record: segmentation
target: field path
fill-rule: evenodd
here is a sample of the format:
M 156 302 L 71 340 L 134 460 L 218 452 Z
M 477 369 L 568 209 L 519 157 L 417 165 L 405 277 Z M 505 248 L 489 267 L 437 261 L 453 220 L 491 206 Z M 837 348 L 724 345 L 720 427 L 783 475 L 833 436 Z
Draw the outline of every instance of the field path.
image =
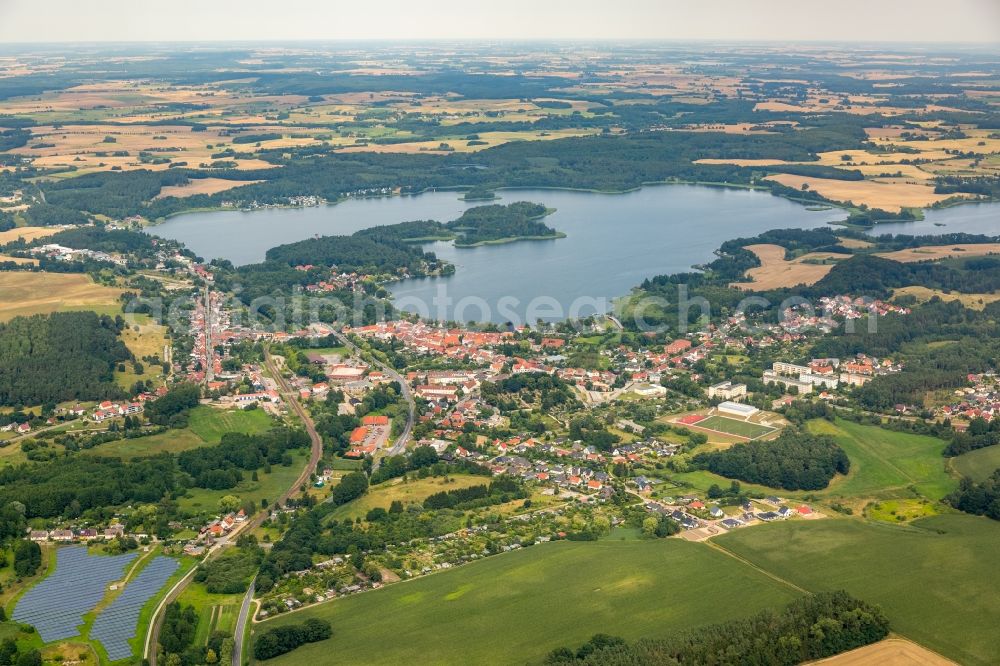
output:
M 710 540 L 701 542 L 710 547 L 734 559 L 760 573 L 800 593 L 807 595 L 813 594 L 811 592 L 763 568 Z

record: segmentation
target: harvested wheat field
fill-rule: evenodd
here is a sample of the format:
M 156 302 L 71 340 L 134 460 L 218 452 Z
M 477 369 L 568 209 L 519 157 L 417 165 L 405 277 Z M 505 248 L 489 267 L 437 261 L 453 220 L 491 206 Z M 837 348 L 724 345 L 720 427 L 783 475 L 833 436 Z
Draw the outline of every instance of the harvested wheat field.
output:
M 846 248 L 855 249 L 861 249 L 870 247 L 874 244 L 872 242 L 853 238 L 841 238 L 838 244 Z
M 208 177 L 210 178 L 192 179 L 185 185 L 176 185 L 163 187 L 160 192 L 155 198 L 158 199 L 168 197 L 184 198 L 196 195 L 209 195 L 214 194 L 238 187 L 263 182 L 258 180 L 239 181 Z
M 891 212 L 898 212 L 903 208 L 923 208 L 956 195 L 936 194 L 933 187 L 929 185 L 907 182 L 847 181 L 800 176 L 788 174 L 768 175 L 768 179 L 798 190 L 807 185 L 809 191 L 815 192 L 830 200 L 857 205 L 865 204 L 872 208 L 876 208 Z
M 811 285 L 826 276 L 835 263 L 812 263 L 823 261 L 847 259 L 850 254 L 828 253 L 808 253 L 789 261 L 785 259 L 785 248 L 771 244 L 757 244 L 744 247 L 757 255 L 762 265 L 748 270 L 745 275 L 754 281 L 750 283 L 733 282 L 729 286 L 749 291 L 764 291 L 801 285 Z
M 0 263 L 11 262 L 20 265 L 36 265 L 39 263 L 37 259 L 11 256 L 0 254 Z
M 981 244 L 960 244 L 916 247 L 885 253 L 879 253 L 879 256 L 896 261 L 906 263 L 911 262 L 939 260 L 951 257 L 966 257 L 981 256 L 993 254 L 1000 254 L 1000 243 L 985 243 Z
M 27 242 L 53 235 L 63 229 L 55 227 L 36 227 L 27 226 L 23 227 L 19 227 L 5 231 L 0 231 L 0 245 L 4 245 L 22 238 Z
M 0 322 L 17 316 L 47 313 L 62 310 L 77 310 L 93 308 L 100 311 L 110 311 L 118 308 L 118 298 L 123 290 L 95 284 L 88 275 L 38 272 L 0 272 Z
M 983 310 L 986 305 L 1000 300 L 1000 294 L 945 292 L 928 288 L 923 286 L 909 286 L 893 290 L 893 296 L 912 295 L 920 302 L 925 302 L 936 296 L 945 301 L 960 301 L 964 307 L 975 310 Z
M 900 638 L 889 638 L 879 642 L 825 659 L 810 663 L 831 666 L 958 666 L 953 662 L 913 642 Z

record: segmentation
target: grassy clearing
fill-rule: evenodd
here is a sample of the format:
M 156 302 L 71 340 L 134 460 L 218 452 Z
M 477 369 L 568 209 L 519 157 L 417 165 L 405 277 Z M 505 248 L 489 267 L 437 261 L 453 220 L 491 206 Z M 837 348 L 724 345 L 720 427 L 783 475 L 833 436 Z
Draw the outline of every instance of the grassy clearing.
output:
M 956 481 L 947 473 L 945 461 L 941 454 L 946 444 L 943 440 L 927 436 L 896 432 L 873 426 L 862 425 L 839 419 L 833 423 L 821 419 L 808 423 L 809 430 L 814 433 L 834 436 L 851 460 L 851 469 L 848 476 L 834 479 L 829 488 L 817 494 L 830 497 L 868 497 L 880 499 L 909 498 L 915 493 L 932 500 L 939 500 L 956 487 Z
M 404 483 L 400 480 L 388 482 L 371 487 L 368 493 L 360 498 L 337 508 L 331 515 L 333 519 L 341 520 L 348 518 L 364 517 L 370 509 L 379 507 L 387 510 L 393 501 L 400 500 L 404 505 L 412 503 L 422 503 L 425 498 L 439 492 L 466 488 L 477 485 L 489 484 L 490 477 L 467 475 L 453 475 L 446 478 L 450 480 L 447 484 L 443 478 L 432 478 L 420 479 Z
M 894 499 L 874 502 L 865 507 L 865 516 L 873 520 L 892 523 L 901 523 L 939 514 L 938 505 L 926 499 Z
M 995 629 L 1000 621 L 1000 608 L 995 601 L 1000 593 L 995 556 L 1000 548 L 1000 524 L 987 519 L 961 515 L 942 515 L 916 521 L 912 527 L 882 525 L 854 520 L 797 521 L 734 531 L 716 538 L 715 542 L 754 564 L 811 591 L 843 589 L 861 598 L 881 605 L 888 615 L 896 632 L 965 664 L 992 664 L 1000 652 L 1000 634 Z
M 100 445 L 92 450 L 97 455 L 121 457 L 127 459 L 164 452 L 178 453 L 198 447 L 218 444 L 225 432 L 241 432 L 249 434 L 255 434 L 267 431 L 272 425 L 271 417 L 261 410 L 224 410 L 202 405 L 190 410 L 188 428 L 171 430 L 159 434 L 136 438 L 119 440 Z
M 262 469 L 257 471 L 259 481 L 252 481 L 251 472 L 244 472 L 244 479 L 234 488 L 223 490 L 213 490 L 197 488 L 189 489 L 186 495 L 178 500 L 180 510 L 216 512 L 219 499 L 226 495 L 234 495 L 243 500 L 249 499 L 259 504 L 263 498 L 272 503 L 295 482 L 301 472 L 308 457 L 308 451 L 296 451 L 292 453 L 293 463 L 287 467 L 279 465 L 273 466 L 270 474 L 265 474 Z
M 660 636 L 674 631 L 749 615 L 763 608 L 782 606 L 798 594 L 792 589 L 706 546 L 679 541 L 612 540 L 595 542 L 562 542 L 538 546 L 373 592 L 341 599 L 257 625 L 256 633 L 279 624 L 300 622 L 309 617 L 323 617 L 337 627 L 332 638 L 267 662 L 274 665 L 320 663 L 335 653 L 343 663 L 388 664 L 411 663 L 537 663 L 553 647 L 580 644 L 598 631 L 634 638 Z M 392 640 L 385 640 L 385 618 L 392 618 Z
M 16 317 L 70 310 L 94 310 L 100 313 L 119 312 L 118 298 L 123 290 L 96 284 L 88 275 L 38 272 L 1 272 L 0 277 L 0 322 Z
M 167 343 L 166 335 L 167 331 L 165 326 L 145 322 L 131 325 L 123 330 L 121 336 L 122 340 L 136 358 L 143 366 L 144 373 L 136 374 L 132 363 L 126 364 L 126 372 L 115 372 L 115 378 L 119 385 L 128 390 L 138 381 L 156 381 L 162 376 L 162 366 L 148 363 L 142 359 L 150 356 L 154 356 L 162 360 L 164 348 Z
M 1000 467 L 1000 445 L 996 445 L 969 452 L 953 458 L 950 462 L 953 469 L 960 474 L 980 483 L 990 476 Z

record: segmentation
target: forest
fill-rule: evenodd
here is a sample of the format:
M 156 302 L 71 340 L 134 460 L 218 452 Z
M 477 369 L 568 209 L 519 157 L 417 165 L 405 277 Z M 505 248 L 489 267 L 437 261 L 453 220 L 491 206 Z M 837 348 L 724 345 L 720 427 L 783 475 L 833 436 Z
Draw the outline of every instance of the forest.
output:
M 0 406 L 25 406 L 51 404 L 74 400 L 124 399 L 126 393 L 114 383 L 114 370 L 119 363 L 133 360 L 133 355 L 118 337 L 125 323 L 120 317 L 115 318 L 90 312 L 62 312 L 50 314 L 16 318 L 0 325 Z
M 846 453 L 832 437 L 813 435 L 805 431 L 786 429 L 776 439 L 765 441 L 759 440 L 735 445 L 725 450 L 701 453 L 692 458 L 692 465 L 732 479 L 788 490 L 819 490 L 825 488 L 836 474 L 847 474 L 851 464 Z
M 946 498 L 947 503 L 961 511 L 975 515 L 985 516 L 993 520 L 1000 520 L 1000 469 L 996 469 L 993 474 L 981 482 L 975 482 L 968 478 L 963 478 L 958 489 Z
M 556 230 L 538 221 L 548 213 L 544 205 L 521 201 L 506 205 L 495 204 L 467 209 L 458 219 L 448 223 L 445 227 L 459 233 L 454 245 L 460 247 L 469 247 L 484 243 L 521 238 L 557 238 L 560 234 Z
M 844 592 L 825 592 L 796 600 L 780 612 L 766 611 L 749 618 L 705 627 L 663 639 L 646 639 L 630 644 L 619 638 L 600 633 L 578 649 L 560 648 L 552 651 L 544 662 L 551 666 L 679 666 L 713 664 L 767 664 L 773 666 L 793 666 L 849 651 L 881 640 L 889 634 L 889 621 L 880 607 L 854 598 Z

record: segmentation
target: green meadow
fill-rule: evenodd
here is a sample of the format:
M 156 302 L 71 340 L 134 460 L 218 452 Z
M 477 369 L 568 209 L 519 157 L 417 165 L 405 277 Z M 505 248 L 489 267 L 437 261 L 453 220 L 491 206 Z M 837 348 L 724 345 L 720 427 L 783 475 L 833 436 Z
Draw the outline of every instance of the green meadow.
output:
M 843 589 L 860 598 L 881 605 L 889 617 L 894 631 L 964 664 L 995 664 L 1000 651 L 1000 605 L 996 604 L 1000 591 L 996 557 L 1000 549 L 1000 524 L 984 518 L 952 514 L 920 519 L 905 527 L 845 519 L 788 522 L 738 530 L 718 537 L 714 542 L 759 567 L 810 591 Z
M 848 455 L 852 468 L 847 476 L 834 479 L 827 489 L 816 494 L 827 497 L 891 498 L 912 496 L 915 492 L 932 500 L 940 500 L 957 486 L 957 481 L 947 473 L 945 458 L 941 454 L 947 442 L 933 437 L 898 432 L 838 419 L 833 423 L 823 420 L 812 421 L 807 425 L 812 433 L 833 436 Z
M 960 474 L 978 482 L 983 481 L 990 476 L 1000 467 L 1000 445 L 995 445 L 966 453 L 956 457 L 951 461 L 954 469 Z
M 256 634 L 278 624 L 300 622 L 311 616 L 330 620 L 334 630 L 332 639 L 306 646 L 265 663 L 276 666 L 328 662 L 331 654 L 344 664 L 538 663 L 555 647 L 581 644 L 595 633 L 606 632 L 635 640 L 744 616 L 790 602 L 799 592 L 748 567 L 737 560 L 704 545 L 673 540 L 613 540 L 543 544 L 375 591 L 348 597 L 282 616 L 255 626 Z

